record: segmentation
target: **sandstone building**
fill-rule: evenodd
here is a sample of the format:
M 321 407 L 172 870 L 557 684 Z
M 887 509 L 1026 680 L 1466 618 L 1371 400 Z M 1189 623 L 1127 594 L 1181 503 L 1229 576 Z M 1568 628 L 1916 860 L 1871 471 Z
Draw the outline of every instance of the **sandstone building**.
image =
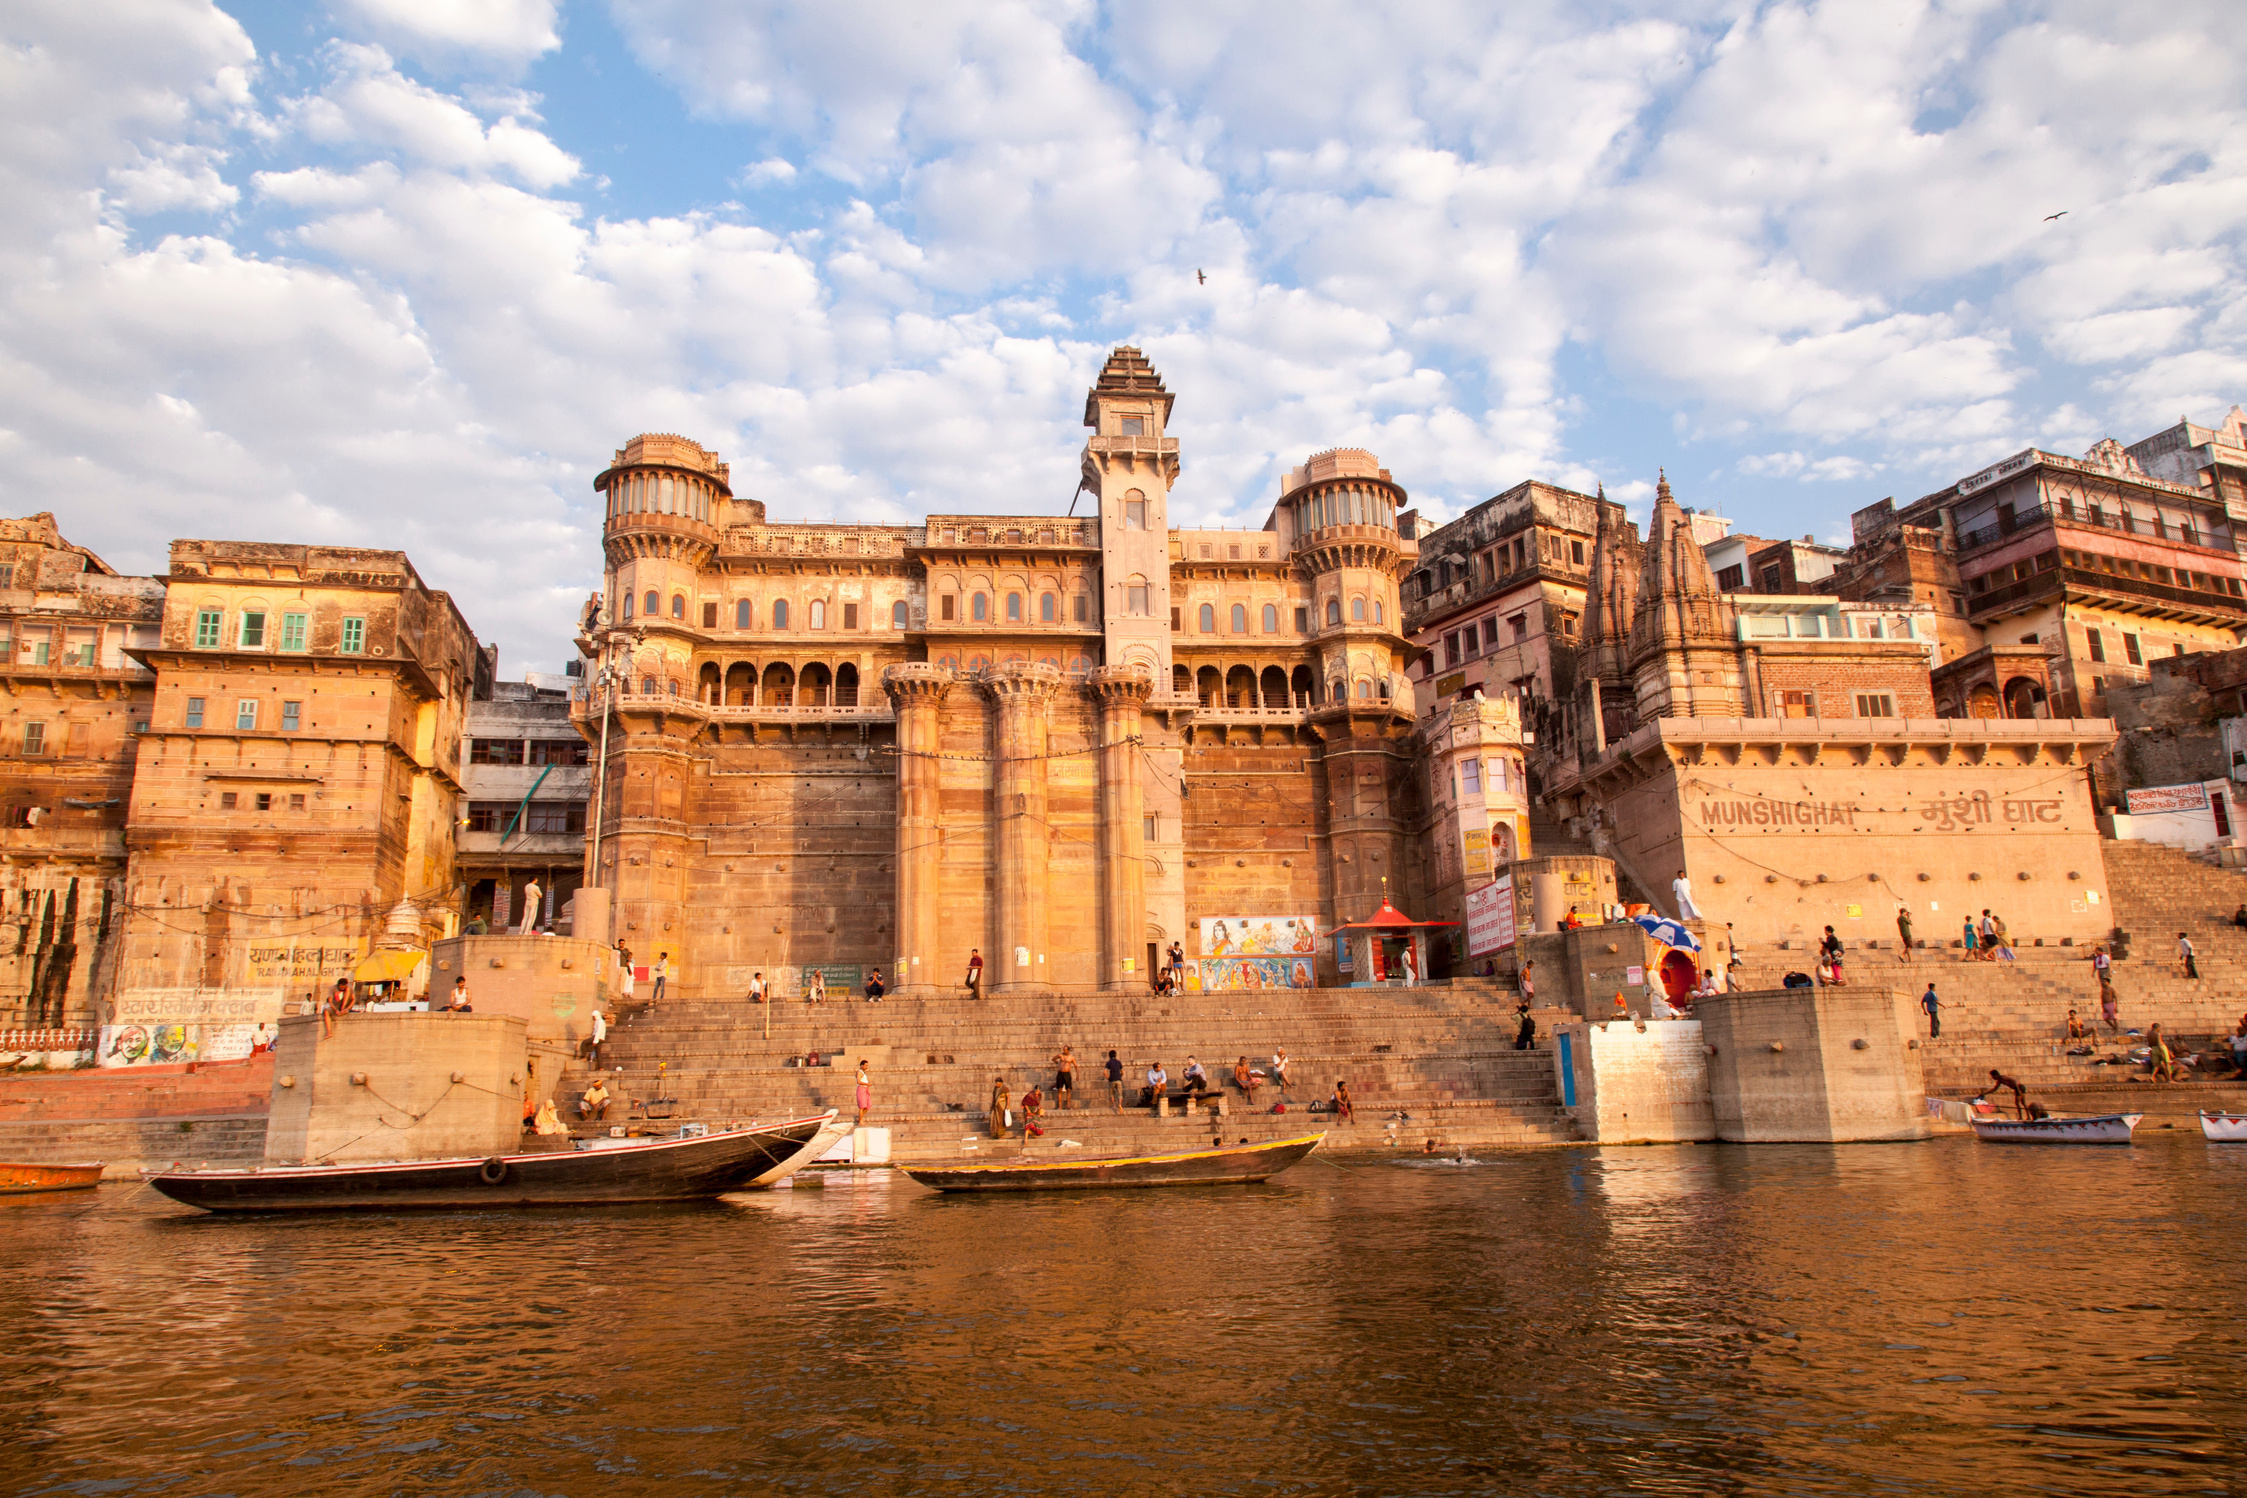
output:
M 1431 703 L 1479 689 L 1486 698 L 1503 694 L 1564 699 L 1572 694 L 1591 562 L 1602 512 L 1619 518 L 1623 507 L 1605 499 L 1530 480 L 1495 496 L 1423 537 L 1418 565 L 1405 584 L 1406 631 L 1427 654 L 1422 675 L 1432 686 Z
M 384 938 L 419 947 L 455 922 L 455 839 L 463 721 L 481 655 L 449 596 L 427 589 L 402 552 L 183 539 L 173 544 L 157 642 L 133 652 L 155 675 L 154 698 L 135 758 L 124 831 L 129 860 L 111 1002 L 117 1022 L 233 1031 L 330 982 Z
M 1369 453 L 1334 449 L 1291 471 L 1259 532 L 1175 528 L 1169 499 L 1183 471 L 1168 389 L 1137 349 L 1117 348 L 1087 396 L 1079 495 L 1057 515 L 933 514 L 920 526 L 771 523 L 761 501 L 735 496 L 719 456 L 680 436 L 640 435 L 595 480 L 606 501 L 606 588 L 580 645 L 595 670 L 579 729 L 599 754 L 590 882 L 613 891 L 615 929 L 642 962 L 669 956 L 682 991 L 739 996 L 757 971 L 790 984 L 815 966 L 844 983 L 877 966 L 904 991 L 957 990 L 975 951 L 989 990 L 1140 986 L 1172 941 L 1195 955 L 1203 919 L 1276 915 L 1328 927 L 1372 913 L 1387 887 L 1402 899 L 1419 891 L 1414 710 L 1397 586 L 1418 555 L 1398 523 L 1407 495 Z
M 1896 524 L 1938 530 L 1953 553 L 1963 585 L 1968 619 L 1986 645 L 2031 647 L 2048 659 L 2041 681 L 2019 676 L 1963 684 L 1947 705 L 1952 711 L 1985 716 L 2003 702 L 2013 717 L 2050 699 L 2050 716 L 2104 716 L 2106 684 L 2145 682 L 2149 658 L 2231 648 L 2247 623 L 2247 584 L 2232 523 L 2222 502 L 2203 489 L 2155 478 L 2110 439 L 2079 460 L 2030 448 L 1896 512 Z
M 91 552 L 63 539 L 50 513 L 24 519 L 0 521 L 0 677 L 8 695 L 0 724 L 0 951 L 0 1024 L 47 1028 L 85 1021 L 101 969 L 114 954 L 117 885 L 126 868 L 126 811 L 140 739 L 148 727 L 154 696 L 154 674 L 132 653 L 157 643 L 164 587 L 155 579 L 121 576 Z

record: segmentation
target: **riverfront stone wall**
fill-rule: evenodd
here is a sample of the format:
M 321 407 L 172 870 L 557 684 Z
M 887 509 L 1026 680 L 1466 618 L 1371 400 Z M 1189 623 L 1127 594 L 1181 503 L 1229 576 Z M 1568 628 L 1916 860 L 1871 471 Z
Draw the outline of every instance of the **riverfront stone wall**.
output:
M 1913 1140 L 1925 1136 L 1923 1065 L 1913 1037 L 1910 1000 L 1897 990 L 1875 987 L 1828 987 L 1734 993 L 1700 1000 L 1695 1007 L 1709 1054 L 1706 1063 L 1718 1139 L 1740 1142 Z
M 275 1078 L 266 1152 L 268 1162 L 353 1161 L 487 1155 L 511 1151 L 519 1146 L 526 1068 L 525 1022 L 512 1016 L 384 1013 L 346 1015 L 326 1038 L 319 1017 L 285 1017 L 275 1051 Z
M 1702 1025 L 1696 1020 L 1641 1022 L 1566 1023 L 1555 1027 L 1553 1052 L 1564 1105 L 1583 1139 L 1601 1143 L 1662 1143 L 1710 1140 L 1717 1138 Z

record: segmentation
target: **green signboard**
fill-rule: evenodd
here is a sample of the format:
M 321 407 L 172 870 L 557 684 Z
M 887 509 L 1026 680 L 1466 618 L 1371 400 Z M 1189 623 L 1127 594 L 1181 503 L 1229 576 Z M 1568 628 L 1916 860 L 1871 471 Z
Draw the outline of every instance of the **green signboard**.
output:
M 831 996 L 858 995 L 864 982 L 865 966 L 856 964 L 808 964 L 801 967 L 799 992 L 809 993 L 815 975 L 823 977 L 826 993 Z

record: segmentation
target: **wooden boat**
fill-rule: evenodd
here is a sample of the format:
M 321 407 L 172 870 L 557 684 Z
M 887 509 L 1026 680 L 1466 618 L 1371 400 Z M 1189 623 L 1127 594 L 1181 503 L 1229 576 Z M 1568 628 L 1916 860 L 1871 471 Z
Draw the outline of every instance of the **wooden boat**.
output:
M 2130 1144 L 2135 1125 L 2144 1117 L 2140 1112 L 2081 1117 L 2017 1120 L 1975 1117 L 1970 1124 L 1978 1138 L 1992 1142 L 2043 1144 Z
M 2247 1143 L 2247 1114 L 2202 1110 L 2199 1114 L 2200 1125 L 2205 1138 L 2214 1142 L 2228 1142 Z
M 771 1184 L 808 1162 L 833 1137 L 828 1131 L 836 1115 L 833 1109 L 815 1117 L 691 1136 L 531 1154 L 345 1165 L 286 1166 L 227 1170 L 170 1170 L 147 1173 L 148 1184 L 174 1200 L 215 1212 L 380 1211 L 413 1209 L 607 1205 L 705 1198 Z
M 20 1163 L 0 1163 L 0 1194 L 22 1194 L 92 1188 L 99 1184 L 104 1166 L 102 1162 L 56 1165 Z
M 1301 1161 L 1324 1141 L 1323 1133 L 1283 1140 L 1152 1156 L 1111 1159 L 1025 1159 L 949 1165 L 903 1167 L 905 1174 L 919 1183 L 947 1193 L 1250 1183 L 1261 1182 Z

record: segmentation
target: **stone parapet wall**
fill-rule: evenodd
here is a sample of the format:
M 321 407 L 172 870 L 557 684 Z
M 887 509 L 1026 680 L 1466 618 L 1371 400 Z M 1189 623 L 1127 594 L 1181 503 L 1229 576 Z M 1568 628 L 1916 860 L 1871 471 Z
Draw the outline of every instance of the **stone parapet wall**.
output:
M 386 1013 L 345 1015 L 328 1037 L 318 1017 L 288 1017 L 281 1022 L 266 1151 L 269 1162 L 354 1161 L 490 1155 L 516 1149 L 521 1136 L 527 1058 L 524 1021 L 509 1016 Z
M 1846 987 L 1739 992 L 1700 1000 L 1694 1009 L 1708 1050 L 1707 1068 L 1717 1138 L 1735 1142 L 1855 1142 L 1917 1139 L 1925 1136 L 1925 1089 L 1908 996 L 1888 988 Z

